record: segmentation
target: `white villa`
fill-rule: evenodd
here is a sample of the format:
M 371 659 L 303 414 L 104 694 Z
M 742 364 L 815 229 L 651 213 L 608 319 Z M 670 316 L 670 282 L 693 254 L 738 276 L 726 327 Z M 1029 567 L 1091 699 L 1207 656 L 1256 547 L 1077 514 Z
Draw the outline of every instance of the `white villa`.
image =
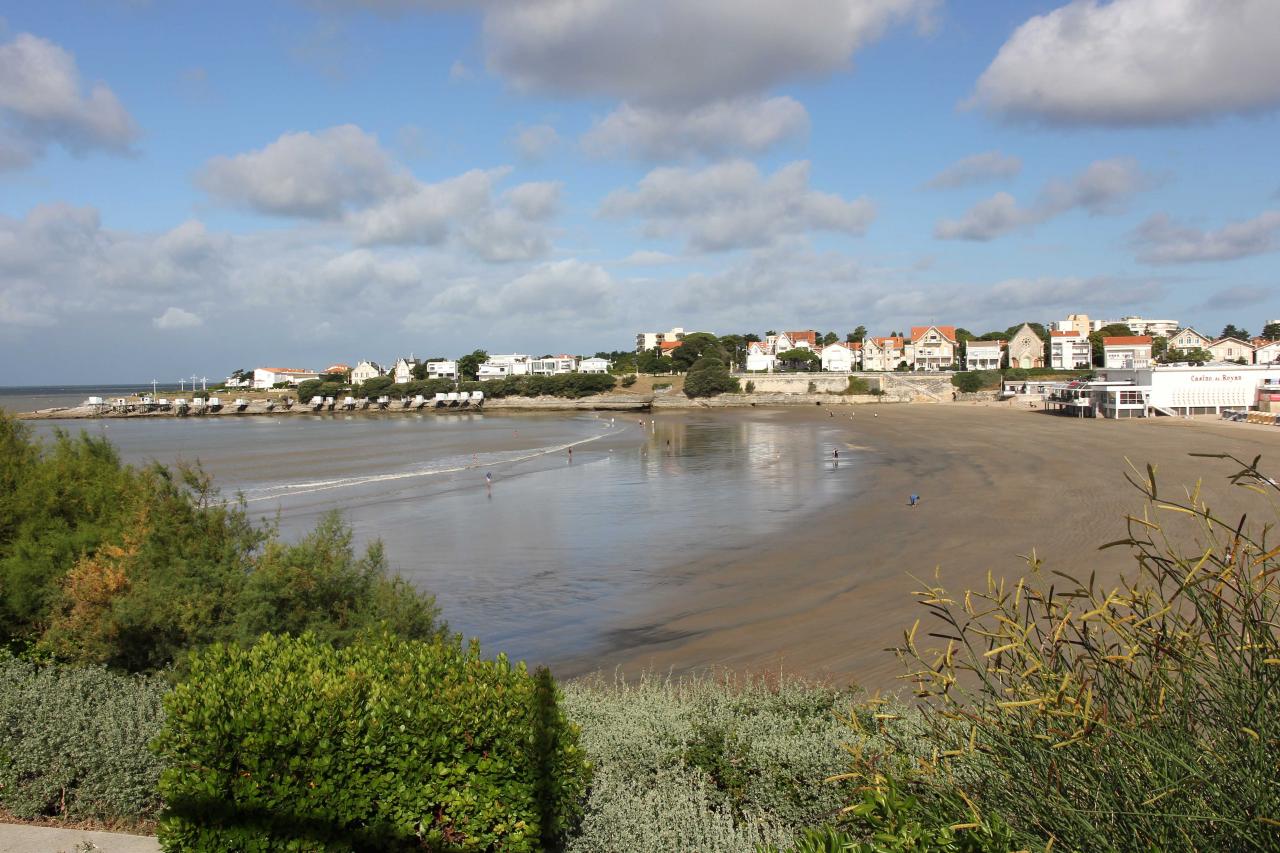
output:
M 1272 341 L 1256 348 L 1254 353 L 1256 365 L 1280 364 L 1280 341 Z
M 831 372 L 852 372 L 860 367 L 861 344 L 853 343 L 836 342 L 822 347 L 819 353 L 821 361 L 821 370 Z
M 1254 346 L 1248 342 L 1232 337 L 1218 339 L 1205 348 L 1213 355 L 1215 361 L 1225 361 L 1234 362 L 1240 359 L 1244 359 L 1246 363 L 1250 364 L 1254 363 Z
M 261 367 L 255 368 L 252 385 L 255 390 L 265 390 L 273 388 L 278 384 L 286 382 L 295 386 L 304 381 L 320 378 L 320 374 L 314 371 L 292 368 Z
M 1092 365 L 1092 347 L 1088 337 L 1075 330 L 1052 330 L 1050 334 L 1050 367 L 1057 369 L 1085 369 Z
M 764 341 L 748 342 L 745 369 L 749 372 L 771 371 L 776 367 L 777 359 L 770 344 Z
M 956 354 L 957 344 L 955 326 L 924 326 L 911 328 L 911 354 L 908 359 L 912 363 L 915 370 L 934 371 L 953 367 L 956 363 Z
M 1148 336 L 1126 336 L 1122 337 L 1103 337 L 1104 366 L 1111 369 L 1142 369 L 1150 367 L 1152 362 L 1152 338 Z
M 891 371 L 910 359 L 910 348 L 903 337 L 874 337 L 864 340 L 862 354 L 862 365 L 864 370 L 873 371 Z
M 586 374 L 603 374 L 608 373 L 611 365 L 607 359 L 596 357 L 582 359 L 579 363 L 578 368 L 579 372 Z
M 990 341 L 970 340 L 965 345 L 966 349 L 964 369 L 969 371 L 978 370 L 999 370 L 1002 364 L 1005 342 L 1001 340 Z
M 570 355 L 563 354 L 539 359 L 533 359 L 529 362 L 530 366 L 530 373 L 534 375 L 561 375 L 575 372 L 577 367 L 577 357 Z
M 503 355 L 492 355 L 483 363 L 479 366 L 478 375 L 479 381 L 487 381 L 511 376 L 528 375 L 530 371 L 530 356 L 523 354 L 507 354 Z
M 440 379 L 457 380 L 459 375 L 456 361 L 451 360 L 427 361 L 427 375 L 428 379 Z
M 1173 334 L 1168 342 L 1167 351 L 1203 349 L 1208 350 L 1212 342 L 1209 338 L 1205 337 L 1192 328 L 1188 327 L 1177 331 Z
M 361 360 L 351 372 L 351 382 L 356 385 L 385 374 L 385 370 L 378 363 L 367 360 Z
M 408 383 L 414 379 L 412 371 L 415 366 L 419 363 L 417 359 L 409 358 L 411 359 L 400 358 L 396 362 L 392 370 L 395 384 L 401 384 Z

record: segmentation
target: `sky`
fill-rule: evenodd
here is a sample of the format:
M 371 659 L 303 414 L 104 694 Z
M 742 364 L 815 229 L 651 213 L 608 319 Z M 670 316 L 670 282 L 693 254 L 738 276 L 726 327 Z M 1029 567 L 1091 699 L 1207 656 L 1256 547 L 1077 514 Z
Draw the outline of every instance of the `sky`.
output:
M 263 366 L 322 368 L 332 363 L 488 352 L 580 353 L 631 348 L 637 331 L 681 327 L 725 334 L 790 329 L 889 331 L 943 323 L 981 332 L 1083 312 L 1105 320 L 1131 314 L 1179 321 L 1212 336 L 1229 322 L 1255 333 L 1280 313 L 1280 21 L 1273 0 L 301 0 L 43 0 L 0 0 L 0 357 L 6 385 L 145 381 Z

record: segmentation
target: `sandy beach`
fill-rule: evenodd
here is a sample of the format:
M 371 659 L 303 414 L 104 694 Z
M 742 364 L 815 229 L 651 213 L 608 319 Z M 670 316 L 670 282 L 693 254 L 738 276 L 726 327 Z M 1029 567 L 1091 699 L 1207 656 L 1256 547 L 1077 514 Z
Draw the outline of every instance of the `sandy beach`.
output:
M 1161 485 L 1171 489 L 1203 477 L 1215 508 L 1239 504 L 1225 480 L 1232 464 L 1188 457 L 1189 452 L 1230 452 L 1247 459 L 1260 454 L 1280 471 L 1280 431 L 1214 422 L 1159 419 L 1125 421 L 1075 420 L 1028 410 L 976 405 L 859 406 L 851 420 L 848 410 L 836 410 L 848 440 L 841 456 L 866 465 L 865 487 L 847 504 L 810 514 L 791 529 L 754 547 L 671 567 L 662 592 L 639 609 L 645 616 L 616 625 L 613 651 L 558 667 L 561 676 L 616 668 L 630 675 L 646 668 L 679 672 L 714 667 L 799 674 L 881 689 L 899 688 L 900 663 L 887 650 L 923 611 L 912 598 L 916 577 L 933 579 L 936 568 L 950 589 L 983 585 L 987 572 L 1014 577 L 1026 567 L 1020 556 L 1036 551 L 1050 569 L 1112 577 L 1132 565 L 1124 548 L 1098 552 L 1098 546 L 1124 536 L 1124 514 L 1142 509 L 1142 496 L 1125 481 L 1126 457 L 1139 466 L 1155 464 Z M 830 418 L 825 410 L 719 413 L 722 417 Z M 922 496 L 918 508 L 905 506 L 911 493 Z

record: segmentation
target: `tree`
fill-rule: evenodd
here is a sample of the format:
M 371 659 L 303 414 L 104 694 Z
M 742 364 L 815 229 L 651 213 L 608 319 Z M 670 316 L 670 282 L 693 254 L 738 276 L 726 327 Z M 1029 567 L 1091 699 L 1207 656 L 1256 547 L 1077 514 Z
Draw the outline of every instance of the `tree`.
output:
M 1165 361 L 1170 362 L 1188 362 L 1198 364 L 1203 364 L 1213 361 L 1213 356 L 1209 351 L 1202 348 L 1193 348 L 1191 349 L 1179 349 L 1169 350 L 1165 356 Z
M 387 391 L 394 383 L 394 377 L 391 375 L 383 375 L 385 376 L 372 377 L 360 385 L 359 393 L 365 396 L 375 396 Z
M 839 339 L 838 335 L 834 332 L 829 332 L 821 337 L 821 344 L 825 346 L 837 343 Z
M 646 351 L 637 355 L 637 367 L 639 371 L 653 375 L 661 373 L 670 373 L 674 371 L 675 367 L 673 359 L 660 356 L 652 351 Z
M 1121 337 L 1132 336 L 1132 331 L 1127 324 L 1119 323 L 1113 323 L 1105 326 L 1089 335 L 1092 351 L 1093 364 L 1100 367 L 1105 365 L 1105 353 L 1103 340 L 1108 337 Z
M 1219 338 L 1235 338 L 1244 341 L 1248 341 L 1250 337 L 1248 331 L 1233 324 L 1227 324 L 1223 329 Z
M 972 371 L 967 371 L 954 374 L 951 378 L 952 383 L 960 392 L 972 393 L 981 390 L 985 383 L 984 378 L 980 372 Z
M 470 353 L 459 358 L 457 363 L 459 376 L 460 380 L 476 380 L 478 376 L 479 366 L 483 363 L 488 360 L 488 353 L 480 348 Z
M 1166 353 L 1168 348 L 1168 339 L 1162 335 L 1155 335 L 1152 341 L 1152 357 L 1156 360 L 1162 360 Z
M 821 360 L 819 356 L 811 350 L 798 347 L 778 354 L 777 358 L 780 363 L 795 368 L 812 370 L 815 364 L 819 364 Z
M 747 344 L 742 335 L 730 334 L 719 337 L 719 342 L 721 346 L 729 356 L 732 364 L 736 366 L 745 362 Z
M 1280 340 L 1280 322 L 1274 322 L 1265 324 L 1261 333 L 1261 337 L 1270 340 Z
M 721 393 L 736 392 L 740 389 L 738 380 L 730 375 L 723 362 L 713 356 L 707 356 L 699 359 L 691 366 L 685 379 L 684 392 L 690 398 L 715 396 Z
M 724 364 L 732 363 L 732 358 L 715 334 L 707 332 L 694 332 L 685 335 L 679 347 L 674 348 L 670 357 L 678 370 L 688 370 L 697 360 L 705 355 L 711 355 L 717 358 Z
M 859 325 L 851 332 L 846 337 L 846 341 L 851 342 L 863 342 L 867 336 L 868 332 L 865 326 Z

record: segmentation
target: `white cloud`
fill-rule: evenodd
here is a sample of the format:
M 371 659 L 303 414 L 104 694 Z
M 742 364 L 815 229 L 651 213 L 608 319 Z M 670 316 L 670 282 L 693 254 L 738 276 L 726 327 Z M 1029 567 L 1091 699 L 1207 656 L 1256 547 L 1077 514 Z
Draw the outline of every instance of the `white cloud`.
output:
M 456 60 L 450 65 L 449 76 L 449 82 L 460 82 L 470 80 L 474 78 L 474 72 L 464 63 L 460 60 Z
M 923 21 L 936 4 L 933 0 L 648 0 L 528 0 L 491 5 L 484 19 L 484 41 L 489 66 L 519 88 L 582 95 L 606 95 L 645 105 L 687 106 L 762 92 L 781 82 L 829 74 L 847 68 L 855 51 L 880 37 L 887 28 L 907 20 Z
M 536 162 L 545 158 L 560 143 L 560 137 L 554 127 L 544 124 L 523 128 L 516 134 L 515 145 L 522 158 L 528 161 Z
M 195 328 L 203 325 L 203 320 L 195 314 L 177 307 L 170 307 L 161 315 L 152 319 L 152 323 L 159 330 L 175 330 Z
M 350 206 L 366 204 L 403 190 L 409 179 L 380 146 L 376 137 L 349 123 L 317 132 L 286 133 L 262 149 L 231 157 L 217 157 L 209 161 L 198 176 L 199 184 L 216 198 L 224 202 L 268 214 L 316 218 L 337 218 Z
M 1095 162 L 1070 180 L 1055 179 L 1045 184 L 1034 203 L 1023 208 L 1011 194 L 1001 192 L 976 204 L 959 219 L 943 219 L 935 226 L 935 236 L 941 239 L 959 239 L 975 241 L 988 241 L 1020 229 L 1040 224 L 1072 210 L 1082 209 L 1094 216 L 1119 212 L 1134 194 L 1152 185 L 1154 179 L 1139 168 L 1135 161 L 1126 158 Z
M 1232 260 L 1275 251 L 1280 247 L 1280 211 L 1266 211 L 1249 220 L 1230 223 L 1213 232 L 1178 224 L 1165 214 L 1155 214 L 1142 223 L 1135 232 L 1133 241 L 1138 250 L 1138 260 L 1155 264 L 1173 264 Z
M 617 263 L 632 266 L 662 266 L 678 262 L 681 259 L 667 253 L 649 250 L 639 250 L 632 253 Z
M 1280 104 L 1280 15 L 1273 0 L 1111 0 L 1077 0 L 1046 14 L 1031 18 L 1012 35 L 979 80 L 970 103 L 1002 116 L 1067 125 L 1141 125 L 1188 121 L 1228 113 L 1240 113 L 1270 108 Z
M 862 235 L 875 217 L 875 205 L 865 197 L 848 201 L 838 196 L 810 189 L 808 162 L 792 162 L 766 178 L 753 163 L 737 160 L 696 170 L 681 168 L 657 168 L 644 177 L 634 190 L 618 190 L 610 194 L 601 205 L 601 215 L 614 218 L 638 217 L 645 220 L 645 235 L 658 238 L 685 237 L 690 250 L 713 251 L 768 245 L 782 237 L 813 231 L 823 231 Z
M 101 82 L 94 82 L 85 93 L 74 56 L 54 43 L 24 32 L 0 46 L 0 170 L 24 167 L 42 155 L 48 144 L 57 143 L 78 156 L 97 149 L 124 154 L 139 134 L 136 125 L 113 91 Z
M 518 318 L 522 323 L 534 320 L 580 325 L 592 322 L 612 311 L 619 294 L 619 285 L 607 271 L 600 266 L 575 259 L 567 259 L 539 265 L 502 285 L 481 281 L 469 281 L 453 285 L 430 300 L 424 312 L 411 316 L 408 323 L 414 326 L 436 326 L 480 318 Z
M 946 189 L 964 187 L 982 183 L 1014 178 L 1020 174 L 1023 162 L 1017 157 L 1004 154 L 999 151 L 989 151 L 964 158 L 949 166 L 924 185 L 926 189 Z
M 625 156 L 642 160 L 686 159 L 692 156 L 716 157 L 732 153 L 761 153 L 786 140 L 804 136 L 809 131 L 809 116 L 804 106 L 792 98 L 781 96 L 766 99 L 751 97 L 715 101 L 689 109 L 644 107 L 624 103 L 595 125 L 582 139 L 584 150 L 595 156 Z
M 504 193 L 504 197 L 514 210 L 527 220 L 540 221 L 553 217 L 558 209 L 563 185 L 559 182 L 530 182 L 516 186 Z

